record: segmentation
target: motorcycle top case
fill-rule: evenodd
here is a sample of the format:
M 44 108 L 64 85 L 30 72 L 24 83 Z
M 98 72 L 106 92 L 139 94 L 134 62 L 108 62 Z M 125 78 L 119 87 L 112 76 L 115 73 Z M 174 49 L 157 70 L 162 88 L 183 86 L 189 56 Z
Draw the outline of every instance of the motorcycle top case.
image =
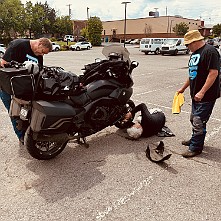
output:
M 34 132 L 47 132 L 48 134 L 52 134 L 66 132 L 72 125 L 73 119 L 76 114 L 77 109 L 75 109 L 71 106 L 70 105 L 63 102 L 55 101 L 33 101 L 33 106 L 30 126 Z
M 1 68 L 0 71 L 0 86 L 2 90 L 11 95 L 13 95 L 18 98 L 20 99 L 29 100 L 32 98 L 34 91 L 34 76 L 29 74 L 28 71 L 28 69 L 24 68 L 16 68 L 12 67 L 14 68 Z

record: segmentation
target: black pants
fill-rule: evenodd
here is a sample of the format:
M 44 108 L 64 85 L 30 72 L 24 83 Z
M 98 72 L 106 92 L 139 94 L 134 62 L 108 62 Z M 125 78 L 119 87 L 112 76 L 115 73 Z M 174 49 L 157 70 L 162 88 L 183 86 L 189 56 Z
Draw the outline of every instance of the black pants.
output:
M 141 125 L 143 129 L 143 133 L 142 136 L 144 137 L 148 137 L 157 134 L 162 129 L 165 124 L 165 116 L 163 112 L 158 112 L 151 114 L 150 113 L 147 107 L 144 103 L 140 103 L 142 104 L 137 105 L 131 112 L 133 116 L 139 111 L 141 111 L 141 115 L 142 119 L 141 121 Z

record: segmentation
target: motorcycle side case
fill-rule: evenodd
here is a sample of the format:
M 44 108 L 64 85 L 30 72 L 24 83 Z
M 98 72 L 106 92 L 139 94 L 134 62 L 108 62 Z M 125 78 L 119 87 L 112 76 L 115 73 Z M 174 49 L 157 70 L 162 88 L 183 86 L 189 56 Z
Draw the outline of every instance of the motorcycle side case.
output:
M 71 106 L 70 105 L 63 102 L 55 101 L 51 102 L 43 101 L 34 101 L 33 103 L 33 107 L 32 112 L 31 121 L 30 125 L 32 130 L 35 132 L 47 132 L 47 134 L 51 134 L 58 133 L 67 132 L 70 127 L 72 126 L 73 122 L 73 118 L 75 117 L 76 113 L 76 109 L 75 109 Z

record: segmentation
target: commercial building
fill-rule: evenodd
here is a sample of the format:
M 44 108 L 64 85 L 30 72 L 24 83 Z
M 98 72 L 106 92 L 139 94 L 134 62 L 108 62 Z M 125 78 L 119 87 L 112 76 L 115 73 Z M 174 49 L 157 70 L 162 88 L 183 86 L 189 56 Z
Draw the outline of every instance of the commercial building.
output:
M 136 38 L 140 39 L 145 37 L 162 38 L 168 38 L 181 37 L 176 35 L 175 31 L 173 33 L 173 28 L 178 24 L 182 22 L 186 23 L 189 27 L 189 30 L 193 30 L 195 29 L 199 30 L 204 37 L 206 37 L 211 34 L 211 27 L 204 27 L 204 21 L 197 19 L 192 19 L 184 18 L 180 16 L 161 16 L 157 17 L 151 17 L 132 19 L 126 19 L 126 28 L 125 39 L 136 39 Z M 115 41 L 119 41 L 124 40 L 124 29 L 125 21 L 123 18 L 122 20 L 102 21 L 103 28 L 102 37 L 106 42 Z M 81 30 L 86 27 L 87 20 L 73 20 L 73 24 L 74 36 L 80 36 Z
M 158 17 L 151 17 L 132 19 L 126 19 L 126 30 L 125 39 L 136 39 L 136 38 L 140 39 L 145 37 L 162 38 L 167 38 L 178 37 L 173 31 L 173 27 L 182 22 L 186 23 L 189 27 L 189 30 L 193 30 L 195 29 L 200 30 L 203 35 L 207 36 L 209 32 L 205 30 L 204 25 L 204 21 L 196 19 L 192 19 L 184 18 L 180 16 L 162 16 Z M 103 21 L 103 31 L 102 36 L 105 41 L 120 41 L 124 39 L 124 28 L 125 20 L 106 21 Z

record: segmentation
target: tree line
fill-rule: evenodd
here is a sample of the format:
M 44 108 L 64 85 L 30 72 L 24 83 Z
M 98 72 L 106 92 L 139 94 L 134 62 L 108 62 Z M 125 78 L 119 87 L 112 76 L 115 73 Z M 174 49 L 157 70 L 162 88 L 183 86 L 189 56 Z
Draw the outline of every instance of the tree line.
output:
M 4 40 L 4 42 L 10 41 L 11 39 L 20 37 L 33 38 L 37 38 L 43 36 L 61 37 L 65 33 L 73 33 L 73 24 L 69 16 L 57 16 L 57 12 L 52 8 L 51 8 L 46 1 L 44 4 L 40 3 L 32 4 L 32 1 L 27 1 L 26 4 L 22 4 L 20 0 L 0 0 L 0 39 Z
M 184 23 L 186 22 L 182 22 L 180 23 L 175 25 L 175 27 L 173 27 L 173 31 L 179 36 L 183 36 L 188 32 L 189 28 L 188 24 Z M 209 37 L 216 37 L 221 36 L 221 24 L 216 24 L 218 25 L 214 25 L 212 29 L 212 33 L 210 34 L 213 34 Z
M 21 37 L 24 38 L 38 38 L 43 36 L 48 37 L 62 38 L 64 34 L 73 34 L 73 23 L 70 18 L 70 16 L 58 16 L 54 8 L 50 7 L 47 2 L 44 3 L 38 2 L 33 5 L 31 1 L 27 1 L 26 4 L 22 4 L 20 0 L 0 0 L 0 41 L 7 43 L 13 39 Z M 88 19 L 86 28 L 83 29 L 81 34 L 90 41 L 91 41 L 92 45 L 101 45 L 101 35 L 103 28 L 100 18 L 95 16 Z

